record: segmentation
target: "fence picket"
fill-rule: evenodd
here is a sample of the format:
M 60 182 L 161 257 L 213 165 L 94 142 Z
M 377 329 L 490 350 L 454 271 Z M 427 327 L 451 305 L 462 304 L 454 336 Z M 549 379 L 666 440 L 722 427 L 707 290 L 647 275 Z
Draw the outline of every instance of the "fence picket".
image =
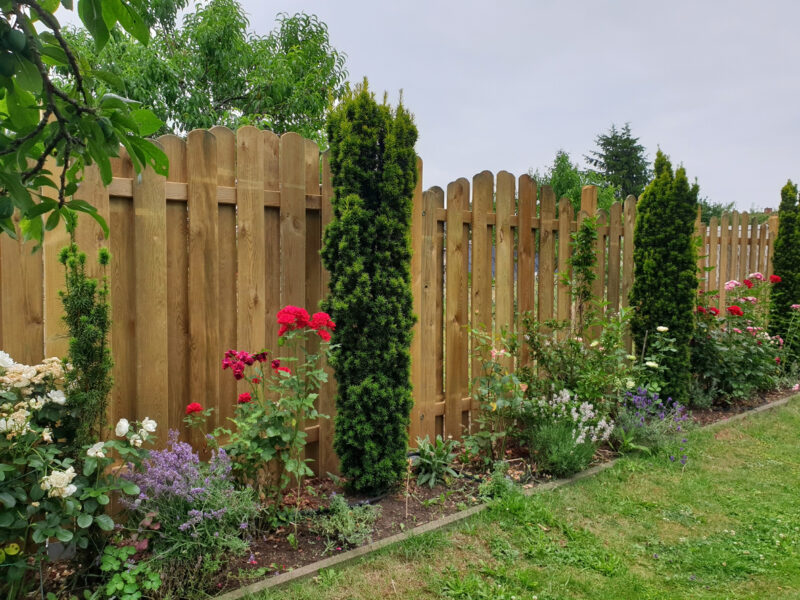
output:
M 447 365 L 445 395 L 445 434 L 457 440 L 461 439 L 463 427 L 462 400 L 468 393 L 468 333 L 465 328 L 469 324 L 468 313 L 468 299 L 466 282 L 467 270 L 468 235 L 465 235 L 464 212 L 469 210 L 469 182 L 462 178 L 448 185 L 447 198 L 446 246 L 447 250 L 446 269 L 446 361 Z
M 534 236 L 532 226 L 532 221 L 535 211 L 537 192 L 536 182 L 526 173 L 518 178 L 518 213 L 519 217 L 518 236 L 518 313 L 520 321 L 517 326 L 521 331 L 521 319 L 525 312 L 535 316 L 535 282 L 536 278 Z M 522 365 L 529 364 L 529 350 L 526 344 L 521 345 L 520 361 Z M 477 214 L 477 209 L 473 208 L 473 215 Z M 541 294 L 541 280 L 539 286 Z

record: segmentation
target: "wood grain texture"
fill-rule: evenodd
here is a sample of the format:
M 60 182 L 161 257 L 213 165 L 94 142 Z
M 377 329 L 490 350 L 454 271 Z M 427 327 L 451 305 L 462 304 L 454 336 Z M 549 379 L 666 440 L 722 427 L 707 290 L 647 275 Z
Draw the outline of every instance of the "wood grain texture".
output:
M 619 202 L 615 202 L 610 206 L 609 217 L 609 242 L 607 299 L 609 308 L 612 312 L 617 313 L 620 307 L 620 279 L 622 258 L 620 254 L 621 247 L 622 225 L 622 207 Z
M 518 330 L 522 331 L 522 317 L 527 313 L 535 316 L 535 287 L 536 277 L 535 254 L 535 239 L 531 221 L 536 213 L 537 183 L 526 173 L 518 178 L 518 214 L 519 218 L 518 235 Z M 520 363 L 525 366 L 530 362 L 529 351 L 527 344 L 522 344 L 520 352 Z
M 540 230 L 539 241 L 539 271 L 538 302 L 538 319 L 540 323 L 551 320 L 555 317 L 554 310 L 554 299 L 555 245 L 555 235 L 550 225 L 543 225 L 555 218 L 555 195 L 551 186 L 543 186 L 541 193 L 540 217 L 543 224 Z M 542 331 L 549 331 L 545 327 Z
M 511 217 L 514 211 L 515 201 L 515 177 L 507 171 L 501 171 L 497 174 L 496 189 L 496 206 L 497 224 L 495 230 L 496 249 L 495 254 L 495 303 L 496 309 L 495 336 L 499 336 L 504 329 L 509 332 L 515 332 L 515 319 L 514 310 L 515 306 L 514 283 L 514 238 L 511 226 Z M 513 368 L 513 363 L 510 357 L 505 357 L 501 362 L 508 369 Z
M 745 279 L 749 273 L 748 269 L 749 265 L 749 258 L 748 254 L 749 244 L 749 214 L 745 212 L 740 215 L 739 251 L 739 261 L 738 278 L 740 282 Z
M 265 320 L 265 334 L 266 346 L 273 351 L 277 351 L 277 335 L 278 327 L 276 319 L 277 312 L 281 307 L 281 221 L 280 203 L 275 207 L 264 207 L 264 218 L 265 302 L 266 315 Z M 280 187 L 280 138 L 270 131 L 262 131 L 265 147 L 264 162 L 264 188 L 278 191 Z
M 727 292 L 724 287 L 724 283 L 729 280 L 730 248 L 731 233 L 730 232 L 730 215 L 723 213 L 720 223 L 720 233 L 719 246 L 720 250 L 719 267 L 719 285 L 718 289 L 719 301 L 719 308 L 724 311 Z
M 768 277 L 774 274 L 773 257 L 775 246 L 775 242 L 778 235 L 779 216 L 774 214 L 769 217 L 768 222 L 769 233 L 767 249 L 767 267 L 765 275 Z
M 440 188 L 436 187 L 422 193 L 423 214 L 421 248 L 421 303 L 419 319 L 420 325 L 421 346 L 420 351 L 425 358 L 422 364 L 420 389 L 415 395 L 415 402 L 418 403 L 419 435 L 434 440 L 436 432 L 436 418 L 434 412 L 434 407 L 442 390 L 441 371 L 442 309 L 442 253 L 440 235 L 440 223 L 436 220 L 435 209 L 444 207 L 444 191 Z
M 559 204 L 558 237 L 558 267 L 559 273 L 557 291 L 557 317 L 559 321 L 566 321 L 571 319 L 571 287 L 569 283 L 570 275 L 569 259 L 571 255 L 571 228 L 574 217 L 572 202 L 567 198 L 562 198 Z
M 462 438 L 462 407 L 461 400 L 468 394 L 468 333 L 466 329 L 469 323 L 468 311 L 466 262 L 468 247 L 468 238 L 465 234 L 462 212 L 469 209 L 469 182 L 462 178 L 448 185 L 447 194 L 446 271 L 446 393 L 445 434 L 457 440 Z
M 421 415 L 424 405 L 421 397 L 423 360 L 421 332 L 422 274 L 422 243 L 424 212 L 422 193 L 422 162 L 418 157 L 416 166 L 417 172 L 417 179 L 412 198 L 410 242 L 411 246 L 411 269 L 412 311 L 416 318 L 412 331 L 412 339 L 410 349 L 412 397 L 413 403 L 410 415 L 409 428 L 409 442 L 412 447 L 416 447 L 416 439 L 421 436 Z
M 707 274 L 707 291 L 719 290 L 719 219 L 715 216 L 710 219 L 709 226 L 709 250 L 708 265 L 711 270 Z
M 189 389 L 191 398 L 205 407 L 217 405 L 219 389 L 219 361 L 217 356 L 219 349 L 219 273 L 218 207 L 216 199 L 217 171 L 217 139 L 212 133 L 202 130 L 196 130 L 189 133 L 187 140 L 188 211 L 189 219 L 188 260 L 189 271 L 188 276 L 190 375 Z M 213 417 L 209 420 L 212 426 L 217 422 Z
M 217 262 L 218 284 L 218 304 L 217 308 L 218 330 L 217 345 L 213 355 L 218 366 L 221 361 L 225 351 L 232 348 L 250 350 L 249 348 L 237 348 L 237 213 L 236 204 L 222 204 L 215 198 L 217 214 L 217 228 L 218 250 Z M 210 131 L 216 139 L 217 153 L 217 186 L 236 187 L 236 135 L 226 127 L 213 127 Z M 233 416 L 238 392 L 248 389 L 247 385 L 236 381 L 228 371 L 222 373 L 217 366 L 218 374 L 218 390 L 215 400 L 215 424 L 224 424 Z
M 167 293 L 168 367 L 169 427 L 186 434 L 186 427 L 183 422 L 184 410 L 190 396 L 190 356 L 188 282 L 189 257 L 188 252 L 188 206 L 186 202 L 166 202 L 167 234 L 167 259 L 166 274 L 168 283 Z M 186 141 L 173 135 L 159 137 L 159 142 L 170 160 L 170 168 L 166 182 L 187 182 L 186 151 Z
M 23 242 L 21 232 L 17 226 L 17 241 L 5 234 L 0 234 L 0 320 L 3 324 L 0 328 L 0 349 L 6 352 L 17 362 L 31 365 L 38 364 L 45 357 L 43 304 L 44 278 L 43 253 L 40 251 L 33 253 L 35 241 Z
M 133 191 L 135 284 L 136 356 L 136 387 L 137 393 L 136 418 L 141 419 L 148 417 L 155 420 L 159 425 L 156 434 L 160 445 L 166 441 L 169 427 L 169 373 L 167 304 L 167 223 L 165 190 L 166 178 L 147 167 L 134 181 Z

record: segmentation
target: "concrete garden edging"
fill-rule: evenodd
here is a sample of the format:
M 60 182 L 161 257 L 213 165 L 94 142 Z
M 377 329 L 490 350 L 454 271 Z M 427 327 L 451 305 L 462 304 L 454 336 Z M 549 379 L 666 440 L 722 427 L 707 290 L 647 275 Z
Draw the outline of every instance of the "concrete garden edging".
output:
M 235 600 L 270 589 L 281 587 L 302 579 L 314 576 L 322 570 L 335 567 L 340 567 L 356 561 L 371 553 L 416 536 L 434 531 L 445 530 L 485 510 L 489 505 L 484 503 L 444 517 L 332 557 L 235 589 L 215 597 L 218 600 Z M 614 466 L 619 459 L 613 460 L 597 465 L 568 478 L 551 481 L 523 490 L 524 495 L 529 496 L 556 489 L 596 475 Z M 703 426 L 702 429 L 711 429 L 736 422 L 758 413 L 768 411 L 785 405 L 798 395 L 791 395 Z

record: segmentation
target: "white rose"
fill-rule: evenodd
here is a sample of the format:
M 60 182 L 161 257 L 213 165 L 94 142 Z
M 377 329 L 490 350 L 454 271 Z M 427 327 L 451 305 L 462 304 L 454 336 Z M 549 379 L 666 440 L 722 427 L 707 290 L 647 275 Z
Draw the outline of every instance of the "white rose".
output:
M 658 363 L 657 363 L 653 361 L 647 361 L 646 363 L 645 361 L 645 366 L 653 368 L 657 368 L 659 366 Z
M 148 433 L 145 429 L 140 429 L 136 435 L 144 441 L 148 439 L 149 434 Z
M 144 431 L 151 433 L 155 433 L 157 426 L 157 421 L 145 417 L 141 424 Z
M 669 331 L 669 328 L 665 326 L 659 326 L 655 329 L 657 329 L 657 331 L 663 333 Z
M 8 422 L 5 418 L 1 418 L 3 419 L 0 419 L 0 433 L 2 433 L 8 430 Z
M 105 456 L 103 451 L 104 447 L 104 442 L 101 441 L 96 443 L 87 450 L 87 456 L 95 458 L 104 458 Z
M 635 382 L 633 379 L 629 379 L 626 381 L 626 385 L 629 390 L 635 386 Z
M 31 409 L 35 411 L 39 410 L 43 407 L 45 403 L 45 399 L 39 396 L 34 399 L 31 399 L 28 404 Z
M 4 351 L 0 351 L 0 368 L 6 369 L 16 364 L 10 356 Z
M 131 436 L 130 441 L 131 445 L 138 448 L 142 446 L 142 438 L 137 434 L 135 434 Z
M 629 354 L 628 356 L 627 354 L 627 359 L 632 361 L 636 360 L 637 357 L 635 355 Z
M 125 437 L 129 430 L 129 423 L 127 419 L 122 418 L 118 422 L 115 428 L 115 434 L 119 437 Z
M 53 403 L 60 405 L 64 405 L 66 401 L 66 397 L 63 391 L 59 390 L 51 390 L 47 395 L 48 399 Z
M 51 443 L 53 441 L 51 429 L 47 427 L 43 429 L 42 433 L 42 437 L 43 441 L 47 443 Z

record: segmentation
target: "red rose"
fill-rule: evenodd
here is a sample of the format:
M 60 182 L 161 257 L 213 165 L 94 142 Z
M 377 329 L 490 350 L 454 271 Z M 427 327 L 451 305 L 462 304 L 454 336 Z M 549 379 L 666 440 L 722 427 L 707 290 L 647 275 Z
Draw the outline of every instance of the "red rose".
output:
M 748 279 L 744 279 L 742 283 L 749 289 L 753 287 L 753 283 Z
M 782 281 L 781 277 L 777 275 L 770 275 L 769 279 L 770 283 L 774 284 L 778 283 Z
M 733 316 L 743 316 L 743 310 L 738 306 L 736 305 L 732 305 L 727 308 L 728 313 L 732 315 Z
M 299 307 L 289 305 L 280 310 L 277 315 L 277 321 L 281 326 L 279 330 L 279 336 L 282 336 L 286 331 L 305 328 L 310 324 L 308 312 L 304 309 Z
M 258 353 L 253 356 L 255 360 L 262 363 L 267 361 L 268 357 L 268 356 L 267 352 L 263 352 L 263 351 Z
M 238 396 L 238 404 L 245 404 L 251 402 L 252 398 L 250 394 L 251 393 L 245 392 Z
M 698 306 L 697 308 L 697 312 L 702 314 L 706 314 L 707 313 L 706 308 L 702 306 Z
M 713 307 L 709 307 L 708 310 L 708 312 L 715 316 L 719 315 L 719 311 L 720 312 L 717 308 Z
M 322 340 L 326 342 L 329 342 L 331 338 L 331 335 L 329 331 L 322 329 L 318 329 L 317 333 Z
M 203 408 L 200 404 L 196 402 L 189 403 L 186 407 L 185 411 L 187 415 L 198 412 L 202 412 Z
M 258 384 L 261 382 L 260 378 L 256 377 L 253 377 L 251 381 L 252 381 L 253 384 Z
M 280 361 L 279 359 L 275 359 L 271 361 L 271 366 L 273 370 L 277 370 L 280 366 Z
M 291 370 L 287 367 L 278 367 L 278 368 L 274 370 L 277 372 L 284 372 L 290 375 L 291 375 Z
M 318 312 L 313 315 L 311 321 L 310 325 L 313 329 L 318 330 L 322 328 L 330 329 L 331 330 L 335 330 L 335 323 L 331 320 L 329 315 L 324 312 Z

